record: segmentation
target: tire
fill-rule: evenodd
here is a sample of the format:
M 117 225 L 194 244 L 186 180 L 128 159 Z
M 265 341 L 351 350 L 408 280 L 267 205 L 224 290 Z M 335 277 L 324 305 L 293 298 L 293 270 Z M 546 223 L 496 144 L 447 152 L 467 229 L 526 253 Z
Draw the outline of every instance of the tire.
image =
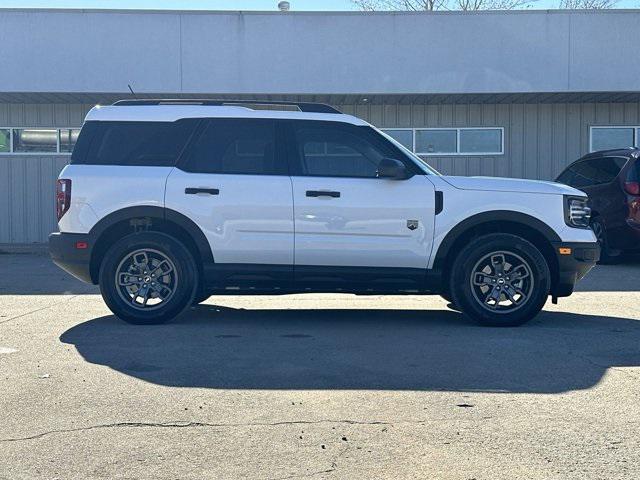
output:
M 550 291 L 551 281 L 549 268 L 543 255 L 534 245 L 522 237 L 511 234 L 488 234 L 473 240 L 461 250 L 453 263 L 449 286 L 453 303 L 467 316 L 483 325 L 504 327 L 517 326 L 525 323 L 538 314 L 544 305 Z
M 101 293 L 106 304 L 115 315 L 126 322 L 133 324 L 147 325 L 164 323 L 176 317 L 192 304 L 195 297 L 198 281 L 198 271 L 193 257 L 187 248 L 175 238 L 161 232 L 145 232 L 128 235 L 116 242 L 106 253 L 101 265 L 99 279 Z
M 618 250 L 611 249 L 608 243 L 606 228 L 604 223 L 600 217 L 594 217 L 591 221 L 591 227 L 595 234 L 601 249 L 599 264 L 615 264 L 620 260 L 621 252 Z

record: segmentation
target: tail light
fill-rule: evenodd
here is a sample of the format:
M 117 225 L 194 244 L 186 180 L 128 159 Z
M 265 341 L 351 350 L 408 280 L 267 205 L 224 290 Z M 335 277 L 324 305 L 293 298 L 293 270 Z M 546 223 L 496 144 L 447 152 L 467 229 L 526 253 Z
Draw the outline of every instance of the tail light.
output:
M 68 210 L 70 206 L 71 198 L 71 179 L 58 179 L 56 186 L 56 210 L 57 218 L 59 221 Z
M 625 190 L 628 194 L 637 196 L 640 195 L 640 182 L 628 181 L 629 182 L 625 182 L 624 187 Z

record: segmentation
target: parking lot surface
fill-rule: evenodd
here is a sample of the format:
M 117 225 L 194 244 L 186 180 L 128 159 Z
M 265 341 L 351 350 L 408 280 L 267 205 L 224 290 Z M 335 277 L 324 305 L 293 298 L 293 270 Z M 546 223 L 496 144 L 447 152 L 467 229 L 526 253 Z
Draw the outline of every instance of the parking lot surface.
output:
M 640 261 L 595 268 L 579 286 L 579 292 L 555 305 L 548 302 L 543 313 L 524 327 L 502 329 L 477 327 L 437 297 L 363 297 L 319 294 L 272 297 L 213 297 L 169 325 L 131 327 L 112 316 L 94 287 L 81 284 L 51 264 L 46 255 L 0 255 L 0 479 L 172 478 L 341 479 L 415 478 L 428 479 L 631 479 L 640 477 Z

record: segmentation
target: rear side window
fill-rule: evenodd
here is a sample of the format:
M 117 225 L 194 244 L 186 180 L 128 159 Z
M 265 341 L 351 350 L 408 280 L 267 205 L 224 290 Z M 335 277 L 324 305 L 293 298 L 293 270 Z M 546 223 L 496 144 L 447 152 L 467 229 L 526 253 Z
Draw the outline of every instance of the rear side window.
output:
M 82 129 L 72 156 L 71 163 L 76 164 L 138 166 L 173 166 L 188 140 L 198 120 L 188 119 L 172 122 L 87 122 Z
M 621 157 L 605 157 L 603 158 L 596 158 L 583 161 L 577 163 L 570 169 L 573 173 L 573 177 L 567 184 L 578 188 L 604 184 L 609 183 L 615 179 L 627 160 Z
M 209 119 L 202 132 L 192 144 L 181 168 L 189 172 L 220 174 L 287 175 L 286 159 L 281 155 L 277 155 L 276 146 L 276 125 L 273 120 L 247 119 Z

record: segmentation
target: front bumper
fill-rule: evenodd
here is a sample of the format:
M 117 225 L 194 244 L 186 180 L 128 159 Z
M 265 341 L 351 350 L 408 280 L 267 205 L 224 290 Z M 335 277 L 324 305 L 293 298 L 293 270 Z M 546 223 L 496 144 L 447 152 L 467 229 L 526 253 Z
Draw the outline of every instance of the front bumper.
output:
M 92 244 L 89 240 L 89 234 L 66 233 L 56 232 L 49 235 L 49 250 L 53 262 L 61 268 L 75 277 L 87 283 L 93 283 L 91 276 L 91 250 Z M 86 245 L 86 248 L 78 248 L 84 245 Z
M 557 260 L 558 268 L 557 274 L 553 284 L 551 293 L 554 298 L 570 296 L 573 291 L 575 284 L 587 274 L 600 258 L 600 248 L 598 242 L 555 242 L 553 245 Z

